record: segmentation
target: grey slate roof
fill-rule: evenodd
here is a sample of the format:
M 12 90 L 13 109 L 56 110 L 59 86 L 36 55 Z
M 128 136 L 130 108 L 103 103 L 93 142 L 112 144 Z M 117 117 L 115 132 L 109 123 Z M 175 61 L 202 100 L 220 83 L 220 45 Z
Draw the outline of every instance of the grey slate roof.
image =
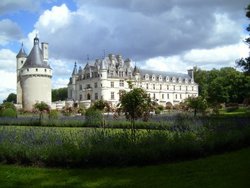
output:
M 187 74 L 180 73 L 170 72 L 159 71 L 151 70 L 144 69 L 140 69 L 139 71 L 141 75 L 145 75 L 148 74 L 149 76 L 155 74 L 153 75 L 158 76 L 160 75 L 164 77 L 166 76 L 180 78 L 178 77 L 185 78 L 189 78 L 190 80 L 190 76 Z
M 22 49 L 20 49 L 18 54 L 17 54 L 16 58 L 27 57 L 27 55 L 23 47 L 23 42 L 21 48 Z
M 34 38 L 34 45 L 23 66 L 24 68 L 39 67 L 50 68 L 50 67 L 47 63 L 46 64 L 43 60 L 42 50 L 40 49 L 39 44 L 39 40 L 36 36 L 36 38 Z

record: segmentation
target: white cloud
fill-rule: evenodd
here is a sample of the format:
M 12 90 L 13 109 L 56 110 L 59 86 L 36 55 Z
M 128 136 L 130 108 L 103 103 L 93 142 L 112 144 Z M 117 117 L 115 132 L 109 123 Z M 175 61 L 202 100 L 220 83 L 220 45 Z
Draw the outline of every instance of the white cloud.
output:
M 0 86 L 0 102 L 7 98 L 10 93 L 16 93 L 16 73 L 11 72 L 7 72 L 3 70 L 0 70 L 0 75 L 1 79 Z
M 182 56 L 177 56 L 163 57 L 159 57 L 151 58 L 145 61 L 144 67 L 143 65 L 142 68 L 144 69 L 155 70 L 167 72 L 171 72 L 186 73 L 187 69 L 191 68 L 193 67 L 189 65 L 182 60 L 181 57 Z
M 213 64 L 216 66 L 225 66 L 232 65 L 232 61 L 234 63 L 236 59 L 238 59 L 242 57 L 246 57 L 248 54 L 248 48 L 245 44 L 241 43 L 236 44 L 224 46 L 220 46 L 212 49 L 193 49 L 188 52 L 184 54 L 183 59 L 185 61 L 194 63 L 202 66 L 208 64 Z
M 0 20 L 0 45 L 4 45 L 3 46 L 7 44 L 11 41 L 17 40 L 21 38 L 22 34 L 21 30 L 17 24 L 9 19 L 2 19 L 4 20 Z
M 0 49 L 0 70 L 4 71 L 8 71 L 12 72 L 16 70 L 16 53 L 15 53 L 8 49 Z
M 60 6 L 53 6 L 51 10 L 47 10 L 40 16 L 38 21 L 35 25 L 36 28 L 47 28 L 50 33 L 53 34 L 57 32 L 60 32 L 60 29 L 67 27 L 67 25 L 69 22 L 70 16 L 70 12 L 68 8 L 65 4 L 63 4 L 59 7 Z
M 55 89 L 60 88 L 67 87 L 67 85 L 69 82 L 69 78 L 64 78 L 66 79 L 62 78 L 53 78 L 52 83 L 52 88 Z

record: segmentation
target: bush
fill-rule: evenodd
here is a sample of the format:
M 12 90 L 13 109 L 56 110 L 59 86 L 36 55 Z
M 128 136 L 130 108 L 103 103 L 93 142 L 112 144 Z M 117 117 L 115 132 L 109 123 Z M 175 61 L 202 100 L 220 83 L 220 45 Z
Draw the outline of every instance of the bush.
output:
M 49 119 L 58 119 L 59 115 L 59 112 L 56 110 L 51 110 L 49 113 Z
M 7 108 L 5 109 L 0 110 L 2 111 L 0 115 L 0 116 L 5 117 L 16 117 L 17 115 L 16 109 L 15 111 L 13 108 Z
M 85 115 L 86 121 L 85 119 L 86 126 L 101 126 L 103 123 L 103 116 L 100 110 L 95 109 L 91 107 L 87 109 L 85 113 Z

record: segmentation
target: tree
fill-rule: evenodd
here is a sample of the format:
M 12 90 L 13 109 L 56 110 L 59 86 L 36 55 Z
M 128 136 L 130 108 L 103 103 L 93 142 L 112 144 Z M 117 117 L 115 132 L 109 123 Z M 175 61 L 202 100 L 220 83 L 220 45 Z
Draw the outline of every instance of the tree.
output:
M 206 99 L 205 99 L 200 96 L 198 97 L 190 97 L 185 100 L 187 101 L 185 101 L 188 107 L 194 110 L 194 116 L 198 115 L 197 114 L 197 112 L 205 113 L 206 110 L 208 106 L 207 103 Z
M 0 105 L 0 116 L 7 117 L 15 117 L 17 116 L 17 112 L 15 107 L 13 103 L 11 102 L 4 102 L 4 103 Z
M 67 88 L 60 88 L 58 89 L 53 89 L 52 92 L 52 99 L 53 103 L 54 101 L 58 101 L 60 100 L 62 101 L 67 99 Z
M 8 96 L 3 102 L 9 102 L 16 103 L 16 98 L 17 98 L 16 94 L 12 93 L 11 92 Z
M 132 89 L 133 86 L 132 86 L 131 82 L 128 82 L 129 86 L 131 90 L 129 92 L 123 91 L 120 95 L 120 104 L 119 102 L 117 111 L 119 115 L 122 111 L 125 115 L 126 119 L 130 120 L 131 124 L 131 128 L 132 132 L 134 132 L 135 124 L 135 120 L 142 118 L 146 121 L 149 117 L 150 112 L 152 109 L 152 103 L 151 99 L 146 92 L 146 91 L 141 88 L 134 88 Z
M 40 112 L 39 115 L 40 113 L 39 118 L 39 122 L 41 126 L 42 121 L 43 113 L 49 112 L 50 108 L 49 105 L 42 101 L 42 102 L 34 104 L 34 109 L 38 110 Z
M 248 58 L 241 58 L 241 59 L 236 61 L 236 64 L 240 67 L 241 67 L 244 72 L 246 75 L 250 75 L 250 57 L 246 57 Z M 249 4 L 246 9 L 246 16 L 249 20 L 250 18 L 250 4 Z M 249 37 L 245 39 L 246 44 L 250 47 L 250 37 Z M 250 23 L 246 29 L 249 33 L 250 31 Z

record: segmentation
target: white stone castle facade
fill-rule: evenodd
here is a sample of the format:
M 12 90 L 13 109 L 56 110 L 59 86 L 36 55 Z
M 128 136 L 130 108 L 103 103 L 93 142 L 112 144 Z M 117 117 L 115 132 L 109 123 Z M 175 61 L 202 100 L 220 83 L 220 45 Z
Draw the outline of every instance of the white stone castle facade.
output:
M 51 106 L 51 86 L 52 70 L 48 62 L 48 43 L 42 43 L 40 48 L 39 44 L 39 40 L 37 36 L 34 39 L 34 45 L 28 57 L 23 47 L 23 44 L 20 50 L 16 57 L 17 69 L 17 105 L 21 106 L 25 110 L 29 111 L 33 110 L 34 104 L 38 102 L 44 102 L 50 106 Z
M 89 106 L 94 102 L 101 99 L 107 101 L 114 106 L 119 103 L 119 95 L 121 90 L 129 91 L 127 80 L 131 80 L 135 87 L 140 87 L 146 90 L 146 91 L 154 101 L 163 106 L 170 105 L 176 105 L 183 101 L 187 98 L 193 96 L 198 96 L 198 86 L 194 81 L 193 70 L 188 70 L 186 74 L 174 73 L 161 71 L 157 71 L 138 69 L 138 67 L 132 67 L 130 59 L 124 60 L 121 55 L 115 55 L 111 54 L 103 59 L 98 59 L 92 63 L 87 63 L 85 67 L 77 67 L 76 62 L 68 84 L 68 99 L 74 103 L 80 105 Z

